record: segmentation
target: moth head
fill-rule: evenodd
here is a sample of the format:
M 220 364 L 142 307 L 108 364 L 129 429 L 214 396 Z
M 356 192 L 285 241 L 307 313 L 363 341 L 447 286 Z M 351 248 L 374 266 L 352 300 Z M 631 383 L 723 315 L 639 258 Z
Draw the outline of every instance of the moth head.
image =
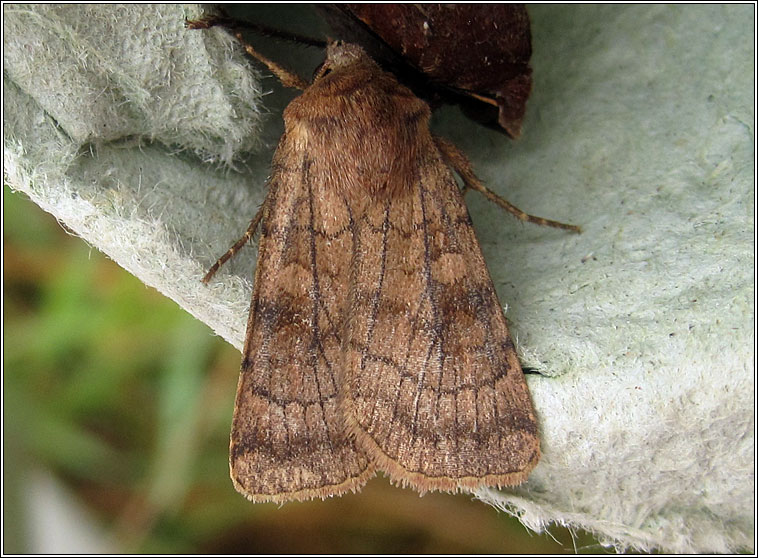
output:
M 341 41 L 329 41 L 326 50 L 326 59 L 314 72 L 313 81 L 315 82 L 331 73 L 334 70 L 347 68 L 353 65 L 367 63 L 372 64 L 373 62 L 363 49 L 358 45 Z

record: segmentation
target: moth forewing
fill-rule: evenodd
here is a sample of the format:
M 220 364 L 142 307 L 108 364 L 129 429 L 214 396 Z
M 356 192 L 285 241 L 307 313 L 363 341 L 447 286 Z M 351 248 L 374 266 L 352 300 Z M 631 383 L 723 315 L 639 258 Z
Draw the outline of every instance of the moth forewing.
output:
M 531 401 L 507 326 L 458 187 L 428 131 L 427 115 L 412 132 L 417 141 L 413 186 L 383 199 L 372 198 L 366 211 L 357 220 L 355 245 L 374 247 L 354 253 L 354 278 L 350 287 L 351 312 L 347 318 L 348 360 L 345 369 L 349 377 L 344 411 L 359 446 L 395 481 L 419 490 L 453 490 L 488 485 L 506 486 L 522 483 L 539 459 L 539 440 Z
M 270 189 L 265 201 L 255 282 L 233 419 L 230 448 L 230 468 L 235 487 L 253 501 L 287 501 L 332 496 L 360 488 L 374 472 L 373 465 L 345 434 L 344 423 L 338 404 L 339 387 L 336 366 L 341 354 L 340 319 L 346 302 L 342 294 L 346 288 L 352 249 L 352 236 L 349 231 L 326 230 L 336 209 L 337 197 L 319 195 L 309 170 L 310 162 L 307 146 L 297 129 L 288 122 L 288 128 L 275 153 Z M 324 242 L 329 237 L 330 249 L 325 249 Z

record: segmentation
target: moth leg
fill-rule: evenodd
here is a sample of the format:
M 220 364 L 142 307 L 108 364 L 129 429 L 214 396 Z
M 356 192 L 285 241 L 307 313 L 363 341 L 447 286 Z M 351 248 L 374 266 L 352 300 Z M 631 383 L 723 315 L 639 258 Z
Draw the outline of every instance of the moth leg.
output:
M 305 90 L 310 84 L 304 80 L 299 76 L 273 61 L 264 56 L 260 53 L 244 40 L 241 32 L 235 31 L 234 35 L 249 55 L 266 65 L 271 72 L 279 79 L 283 86 L 296 89 Z
M 443 138 L 435 137 L 434 140 L 446 163 L 453 168 L 462 179 L 464 183 L 462 191 L 463 195 L 470 189 L 478 191 L 488 199 L 513 215 L 520 220 L 540 225 L 553 227 L 579 233 L 581 232 L 581 228 L 575 225 L 567 224 L 531 215 L 526 213 L 484 186 L 473 170 L 470 162 L 464 154 L 451 142 Z
M 261 207 L 256 214 L 243 236 L 222 256 L 217 260 L 202 279 L 203 284 L 207 284 L 220 268 L 223 265 L 237 253 L 254 235 L 258 227 L 263 216 L 263 207 Z
M 240 44 L 250 56 L 258 60 L 268 67 L 271 72 L 279 79 L 283 86 L 303 90 L 310 85 L 310 84 L 292 72 L 261 54 L 245 41 L 241 32 L 235 29 L 240 26 L 240 22 L 224 16 L 208 16 L 198 20 L 186 20 L 185 25 L 190 29 L 206 29 L 216 26 L 220 26 L 229 29 L 237 39 Z M 260 31 L 260 26 L 255 28 Z

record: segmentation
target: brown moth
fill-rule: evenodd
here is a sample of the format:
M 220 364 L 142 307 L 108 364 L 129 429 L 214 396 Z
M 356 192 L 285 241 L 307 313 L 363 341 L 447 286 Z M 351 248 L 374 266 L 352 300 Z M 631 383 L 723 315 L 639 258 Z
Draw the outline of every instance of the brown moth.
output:
M 461 176 L 466 186 L 479 190 L 523 220 L 574 230 L 572 226 L 529 216 L 488 191 L 476 178 L 466 157 L 450 143 L 429 133 L 430 107 L 373 62 L 359 46 L 337 42 L 328 45 L 326 58 L 310 86 L 246 46 L 249 53 L 263 61 L 286 84 L 305 89 L 284 111 L 285 131 L 274 154 L 267 198 L 244 237 L 211 268 L 204 282 L 261 227 L 259 252 L 231 433 L 230 468 L 235 488 L 251 500 L 279 502 L 329 497 L 357 490 L 380 469 L 396 483 L 419 491 L 472 489 L 482 486 L 511 486 L 523 482 L 540 458 L 538 430 L 530 397 L 507 325 L 452 169 Z
M 372 58 L 391 71 L 433 107 L 442 103 L 458 104 L 469 117 L 515 138 L 519 137 L 532 82 L 529 60 L 532 52 L 529 16 L 525 5 L 508 3 L 444 4 L 360 4 L 342 3 L 338 4 L 320 4 L 316 6 L 339 37 L 360 44 Z

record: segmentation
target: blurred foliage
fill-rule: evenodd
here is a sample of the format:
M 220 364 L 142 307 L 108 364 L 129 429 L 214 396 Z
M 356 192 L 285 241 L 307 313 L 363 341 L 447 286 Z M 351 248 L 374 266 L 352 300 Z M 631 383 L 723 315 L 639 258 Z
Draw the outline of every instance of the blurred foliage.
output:
M 6 187 L 3 194 L 4 252 L 4 333 L 3 354 L 4 482 L 5 552 L 23 552 L 31 547 L 24 539 L 24 511 L 33 471 L 49 470 L 89 509 L 120 552 L 185 553 L 553 553 L 603 551 L 589 535 L 574 537 L 564 528 L 552 528 L 550 534 L 531 535 L 515 519 L 465 495 L 429 494 L 420 499 L 415 492 L 394 487 L 381 477 L 371 480 L 361 493 L 328 500 L 281 506 L 249 503 L 234 491 L 228 476 L 228 439 L 240 354 L 171 301 L 149 288 L 78 238 L 68 235 L 52 217 Z

